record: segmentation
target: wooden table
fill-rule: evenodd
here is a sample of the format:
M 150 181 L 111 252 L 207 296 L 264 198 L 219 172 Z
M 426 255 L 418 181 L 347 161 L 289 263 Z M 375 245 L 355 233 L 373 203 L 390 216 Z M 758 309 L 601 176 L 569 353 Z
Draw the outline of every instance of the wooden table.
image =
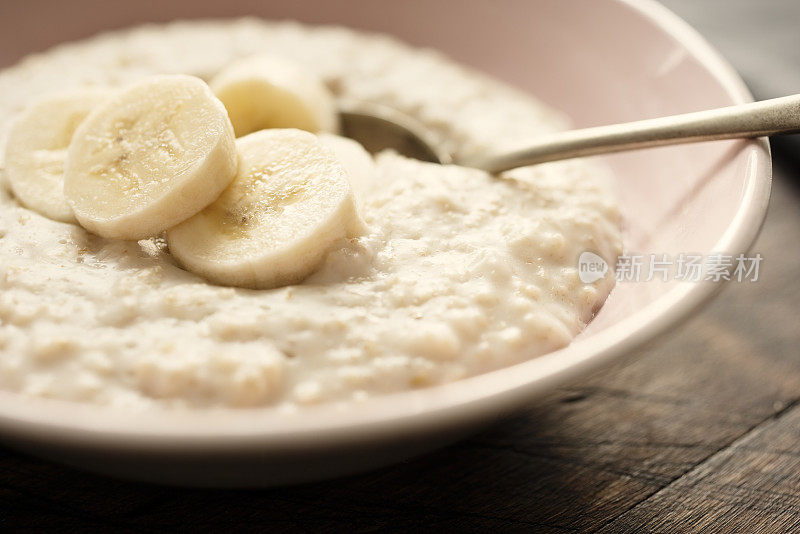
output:
M 259 491 L 211 491 L 175 489 L 116 481 L 68 469 L 0 448 L 0 529 L 5 527 L 184 528 L 347 530 L 354 532 L 413 528 L 555 532 L 574 531 L 619 532 L 641 527 L 654 531 L 800 531 L 800 322 L 796 316 L 800 299 L 800 172 L 795 160 L 778 156 L 772 204 L 764 231 L 754 249 L 764 257 L 759 282 L 731 284 L 719 298 L 673 335 L 627 361 L 553 394 L 524 413 L 443 451 L 371 474 L 308 486 Z

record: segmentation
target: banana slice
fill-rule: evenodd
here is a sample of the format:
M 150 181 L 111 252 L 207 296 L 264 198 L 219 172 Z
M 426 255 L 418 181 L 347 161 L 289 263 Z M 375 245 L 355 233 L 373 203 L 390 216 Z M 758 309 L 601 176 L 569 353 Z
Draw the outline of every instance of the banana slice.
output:
M 294 129 L 272 129 L 260 131 L 236 140 L 241 160 L 237 178 L 214 203 L 198 214 L 167 232 L 167 240 L 171 253 L 185 268 L 219 284 L 262 289 L 299 282 L 315 269 L 333 243 L 344 237 L 353 237 L 364 230 L 345 171 L 331 150 L 323 146 L 313 134 Z
M 376 167 L 372 157 L 361 144 L 352 139 L 329 133 L 322 133 L 318 135 L 321 143 L 333 150 L 348 173 L 354 194 L 359 202 L 363 200 L 376 181 Z
M 230 65 L 211 80 L 210 85 L 227 109 L 237 137 L 268 128 L 298 128 L 312 132 L 325 131 L 335 132 L 338 128 L 338 114 L 333 96 L 321 81 L 292 62 L 272 57 L 254 57 L 241 60 Z
M 54 220 L 75 223 L 76 219 L 63 194 L 64 166 L 68 147 L 75 131 L 91 110 L 109 97 L 113 93 L 103 89 L 87 89 L 76 92 L 52 97 L 35 104 L 25 110 L 9 131 L 6 147 L 6 172 L 9 186 L 22 205 Z
M 201 79 L 185 75 L 164 75 L 150 78 L 118 93 L 93 110 L 77 130 L 68 149 L 64 181 L 64 193 L 80 224 L 89 230 L 104 237 L 137 240 L 155 235 L 195 214 L 215 200 L 234 178 L 238 163 L 233 130 L 223 106 Z

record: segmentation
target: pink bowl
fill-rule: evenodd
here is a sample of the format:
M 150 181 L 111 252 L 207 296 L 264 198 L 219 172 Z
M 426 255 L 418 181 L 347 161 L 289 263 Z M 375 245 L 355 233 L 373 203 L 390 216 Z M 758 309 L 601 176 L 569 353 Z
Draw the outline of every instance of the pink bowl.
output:
M 444 386 L 383 397 L 361 405 L 320 407 L 287 417 L 270 410 L 126 415 L 103 409 L 58 402 L 26 399 L 0 392 L 0 434 L 25 450 L 97 471 L 161 482 L 217 486 L 272 485 L 323 478 L 373 468 L 440 446 L 526 403 L 557 385 L 628 353 L 657 335 L 671 329 L 721 287 L 713 283 L 651 282 L 619 284 L 591 326 L 570 347 L 522 364 Z M 502 78 L 569 114 L 577 127 L 648 118 L 744 102 L 752 99 L 740 78 L 699 35 L 663 7 L 649 0 L 507 0 L 499 10 L 497 2 L 407 0 L 403 2 L 308 0 L 258 6 L 257 14 L 270 18 L 293 18 L 312 23 L 336 23 L 394 34 L 412 43 L 439 48 L 454 58 Z M 604 158 L 614 168 L 628 230 L 626 248 L 639 253 L 722 253 L 735 255 L 748 249 L 760 229 L 769 199 L 771 166 L 767 139 L 721 142 L 640 151 Z M 7 6 L 3 25 L 16 27 L 15 36 L 44 35 L 60 39 L 90 34 L 102 27 L 191 16 L 248 14 L 247 1 L 167 3 L 154 18 L 143 3 L 129 3 L 111 13 L 104 1 L 82 0 L 73 3 L 53 2 L 46 11 L 57 24 L 48 32 L 25 32 L 32 19 L 21 7 Z M 45 43 L 24 38 L 15 44 L 32 51 Z M 75 13 L 93 13 L 96 20 L 69 16 Z

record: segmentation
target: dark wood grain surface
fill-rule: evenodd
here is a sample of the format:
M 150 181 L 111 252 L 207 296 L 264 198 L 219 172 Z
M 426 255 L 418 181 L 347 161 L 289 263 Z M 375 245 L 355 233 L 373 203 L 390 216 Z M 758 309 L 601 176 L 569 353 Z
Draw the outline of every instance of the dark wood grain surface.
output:
M 754 249 L 764 257 L 759 282 L 730 284 L 719 298 L 671 336 L 633 358 L 558 391 L 521 414 L 474 437 L 436 453 L 364 476 L 304 486 L 260 491 L 187 490 L 130 483 L 86 474 L 0 448 L 0 528 L 187 529 L 350 531 L 441 529 L 555 532 L 588 531 L 615 532 L 633 531 L 785 532 L 800 531 L 800 322 L 797 315 L 800 289 L 800 171 L 791 157 L 778 154 L 773 195 L 766 226 Z

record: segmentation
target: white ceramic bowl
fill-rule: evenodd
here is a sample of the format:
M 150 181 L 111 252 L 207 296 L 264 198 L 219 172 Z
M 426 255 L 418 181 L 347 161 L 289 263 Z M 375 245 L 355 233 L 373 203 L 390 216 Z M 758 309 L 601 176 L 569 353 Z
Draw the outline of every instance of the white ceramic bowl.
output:
M 0 435 L 22 450 L 100 472 L 158 482 L 219 486 L 277 485 L 325 478 L 377 467 L 444 445 L 526 404 L 553 387 L 632 351 L 685 318 L 721 286 L 711 283 L 620 283 L 593 323 L 570 347 L 525 363 L 444 386 L 377 398 L 367 403 L 343 407 L 322 406 L 287 417 L 268 410 L 126 415 L 105 409 L 53 401 L 31 400 L 0 391 Z M 472 0 L 446 2 L 408 1 L 402 2 L 326 1 L 316 0 L 263 6 L 264 14 L 278 18 L 290 17 L 314 23 L 333 22 L 393 33 L 414 43 L 434 46 L 456 58 L 522 87 L 570 115 L 578 127 L 660 116 L 747 101 L 752 98 L 739 77 L 691 28 L 661 6 L 649 0 L 534 0 L 494 3 Z M 628 227 L 627 248 L 642 253 L 739 253 L 747 250 L 759 231 L 768 203 L 771 171 L 768 142 L 762 139 L 656 149 L 607 157 L 619 180 L 619 192 Z M 204 13 L 202 2 L 191 9 L 165 15 Z M 245 2 L 229 0 L 228 8 L 233 15 Z

